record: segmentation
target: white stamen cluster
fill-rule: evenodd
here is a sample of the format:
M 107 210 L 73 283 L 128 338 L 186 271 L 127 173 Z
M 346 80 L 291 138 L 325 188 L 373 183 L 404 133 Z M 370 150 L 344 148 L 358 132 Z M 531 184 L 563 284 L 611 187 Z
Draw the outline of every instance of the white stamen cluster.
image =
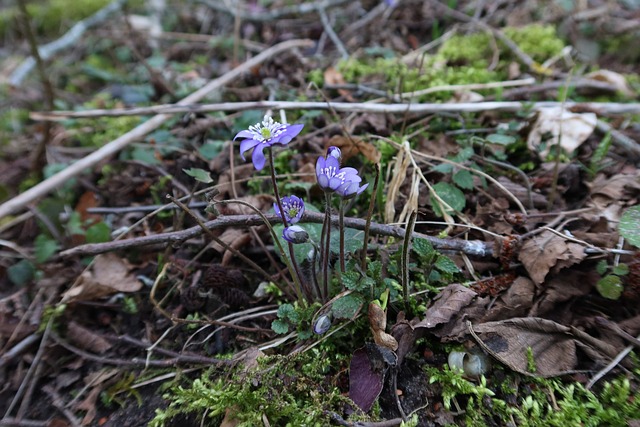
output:
M 249 126 L 248 130 L 254 135 L 254 139 L 263 143 L 268 141 L 271 139 L 276 137 L 286 130 L 286 126 L 278 122 L 274 121 L 272 117 L 265 115 L 262 122 L 255 125 Z

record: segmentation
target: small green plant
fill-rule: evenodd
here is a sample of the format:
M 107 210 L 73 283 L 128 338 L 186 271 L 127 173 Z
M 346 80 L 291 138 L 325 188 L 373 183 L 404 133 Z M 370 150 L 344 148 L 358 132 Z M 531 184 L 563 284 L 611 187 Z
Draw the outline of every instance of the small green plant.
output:
M 614 300 L 619 299 L 624 288 L 621 279 L 629 273 L 629 268 L 627 264 L 621 263 L 612 266 L 608 265 L 607 260 L 602 260 L 596 265 L 596 270 L 602 277 L 597 281 L 596 288 L 603 297 Z
M 164 396 L 170 403 L 166 409 L 157 411 L 156 415 L 149 425 L 153 427 L 162 427 L 178 415 L 193 414 L 198 420 L 198 425 L 217 426 L 228 409 L 232 407 L 237 427 L 245 427 L 263 425 L 263 419 L 268 420 L 271 425 L 312 426 L 323 426 L 331 424 L 327 411 L 342 412 L 342 407 L 350 402 L 332 383 L 329 373 L 338 371 L 337 367 L 345 361 L 336 360 L 334 356 L 323 354 L 314 349 L 308 352 L 285 357 L 277 356 L 260 358 L 257 367 L 247 372 L 240 366 L 234 368 L 225 376 L 209 371 L 186 385 L 176 385 Z

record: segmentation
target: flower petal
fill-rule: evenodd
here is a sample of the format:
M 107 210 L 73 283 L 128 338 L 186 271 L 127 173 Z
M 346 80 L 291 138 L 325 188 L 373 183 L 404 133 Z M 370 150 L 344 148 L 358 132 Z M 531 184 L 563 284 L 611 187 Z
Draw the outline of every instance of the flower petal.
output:
M 238 138 L 252 138 L 255 136 L 256 136 L 253 132 L 246 130 L 242 130 L 244 131 L 240 131 L 234 138 L 234 140 Z
M 318 183 L 320 187 L 325 189 L 328 188 L 329 188 L 329 180 L 327 176 L 323 174 L 321 174 L 317 176 Z
M 259 144 L 260 144 L 260 142 L 254 139 L 246 139 L 240 142 L 240 152 L 242 159 L 246 161 L 244 154 L 247 151 Z
M 264 155 L 263 151 L 266 146 L 266 144 L 258 144 L 254 149 L 252 156 L 252 159 L 255 169 L 259 171 L 263 169 L 265 165 L 266 161 L 265 155 Z

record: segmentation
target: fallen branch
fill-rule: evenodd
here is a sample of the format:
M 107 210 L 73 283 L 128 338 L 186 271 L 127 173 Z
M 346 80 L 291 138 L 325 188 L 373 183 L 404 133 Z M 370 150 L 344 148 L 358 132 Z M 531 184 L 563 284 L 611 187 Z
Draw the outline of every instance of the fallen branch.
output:
M 85 157 L 69 166 L 65 169 L 26 191 L 0 205 L 0 218 L 10 214 L 20 209 L 68 181 L 71 178 L 101 161 L 115 154 L 134 141 L 139 140 L 150 132 L 156 129 L 172 116 L 165 114 L 158 114 L 152 118 Z M 182 100 L 175 106 L 182 107 L 199 101 L 211 92 L 227 84 L 252 68 L 272 57 L 281 53 L 292 49 L 312 46 L 313 42 L 309 40 L 288 40 L 266 50 L 223 75 L 215 79 Z
M 93 255 L 113 251 L 159 244 L 166 245 L 178 243 L 202 235 L 203 231 L 199 225 L 184 230 L 126 239 L 103 243 L 81 245 L 61 252 L 60 255 L 64 257 L 79 255 Z M 426 239 L 438 250 L 446 250 L 459 251 L 469 255 L 485 257 L 492 255 L 493 242 L 487 243 L 476 240 L 450 239 L 443 239 L 414 232 L 411 236 Z M 257 215 L 234 215 L 219 217 L 204 224 L 210 230 L 232 227 L 246 227 L 262 225 L 264 221 Z M 405 228 L 372 222 L 369 230 L 371 234 L 403 238 L 405 234 Z M 344 218 L 344 225 L 350 229 L 365 230 L 366 220 L 358 218 Z M 324 213 L 306 211 L 301 222 L 322 223 L 324 219 Z M 265 215 L 270 224 L 277 224 L 281 222 L 281 218 L 275 214 Z M 332 223 L 337 226 L 339 222 L 339 216 L 332 216 Z
M 281 8 L 270 10 L 264 10 L 257 12 L 251 12 L 233 7 L 234 2 L 229 5 L 227 1 L 213 0 L 200 0 L 199 2 L 214 10 L 221 12 L 230 14 L 235 17 L 245 21 L 264 22 L 274 21 L 292 15 L 302 15 L 316 12 L 319 7 L 325 9 L 337 6 L 350 1 L 351 0 L 322 0 L 318 2 L 308 3 L 302 3 L 297 5 L 285 6 Z
M 46 120 L 59 121 L 69 118 L 85 118 L 131 116 L 158 114 L 170 114 L 201 113 L 225 111 L 239 111 L 259 109 L 288 110 L 334 110 L 340 112 L 350 112 L 392 114 L 418 113 L 423 114 L 448 113 L 469 113 L 491 111 L 515 112 L 529 108 L 535 111 L 546 108 L 564 107 L 569 110 L 592 111 L 599 115 L 620 114 L 635 114 L 640 113 L 640 103 L 584 102 L 558 102 L 548 101 L 531 103 L 518 101 L 498 102 L 454 103 L 423 103 L 403 104 L 346 103 L 342 102 L 331 103 L 323 102 L 269 101 L 258 101 L 254 102 L 234 102 L 211 104 L 166 104 L 147 107 L 106 109 L 75 111 L 32 112 L 29 116 L 33 120 L 45 121 Z
M 89 17 L 78 22 L 61 37 L 54 41 L 39 47 L 38 50 L 40 58 L 45 61 L 53 57 L 59 51 L 74 45 L 87 29 L 103 22 L 113 13 L 121 9 L 126 0 L 115 0 Z M 9 78 L 9 84 L 13 86 L 20 86 L 22 82 L 31 71 L 36 64 L 36 60 L 31 56 L 22 62 L 13 72 Z

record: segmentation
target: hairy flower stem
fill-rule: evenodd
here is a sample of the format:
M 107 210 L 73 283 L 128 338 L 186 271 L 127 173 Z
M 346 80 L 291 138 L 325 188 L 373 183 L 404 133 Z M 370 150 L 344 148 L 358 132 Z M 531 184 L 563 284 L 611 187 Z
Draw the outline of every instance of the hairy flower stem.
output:
M 345 273 L 346 269 L 345 262 L 345 241 L 344 218 L 344 204 L 345 206 L 344 200 L 340 199 L 339 216 L 339 222 L 340 244 L 340 269 L 341 273 Z
M 376 169 L 375 178 L 374 182 L 370 201 L 367 213 L 366 221 L 364 229 L 363 247 L 362 250 L 361 267 L 362 271 L 366 271 L 367 250 L 371 224 L 373 212 L 377 198 L 377 192 L 380 175 L 380 165 L 376 163 Z
M 417 211 L 413 210 L 411 213 L 407 223 L 402 250 L 402 260 L 401 264 L 403 293 L 404 303 L 406 312 L 409 313 L 409 250 L 412 234 L 414 229 L 417 216 Z
M 324 252 L 322 256 L 323 272 L 323 298 L 328 301 L 329 295 L 328 283 L 329 281 L 329 263 L 331 240 L 331 195 L 329 192 L 325 192 L 325 223 L 323 226 L 322 236 L 325 243 L 323 248 Z
M 303 284 L 303 279 L 298 265 L 296 260 L 292 242 L 287 242 L 291 262 L 286 264 L 288 267 L 296 288 L 296 292 L 298 295 L 299 302 L 302 303 L 303 295 L 310 299 L 311 295 L 307 286 Z M 277 204 L 281 214 L 283 225 L 286 229 L 288 225 L 285 214 L 279 194 L 276 177 L 272 150 L 269 146 L 267 149 L 269 157 L 270 170 L 272 183 Z M 286 259 L 286 255 L 283 253 L 283 259 Z

